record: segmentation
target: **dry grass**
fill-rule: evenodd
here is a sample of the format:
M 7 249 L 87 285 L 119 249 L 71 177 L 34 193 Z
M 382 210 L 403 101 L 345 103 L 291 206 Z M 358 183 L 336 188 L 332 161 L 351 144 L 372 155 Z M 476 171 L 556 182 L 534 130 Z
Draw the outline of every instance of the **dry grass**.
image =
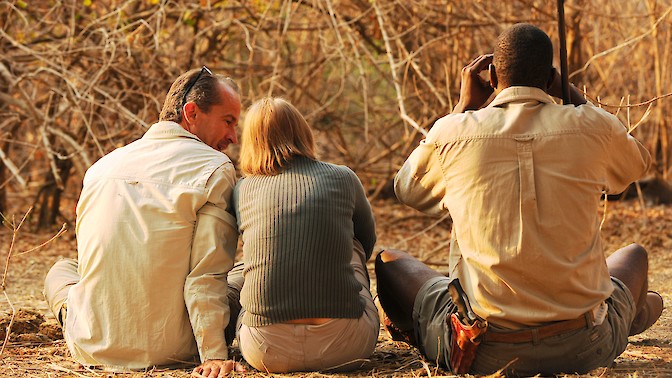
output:
M 94 377 L 109 376 L 113 373 L 85 369 L 71 359 L 64 343 L 54 331 L 55 322 L 41 295 L 42 280 L 48 269 L 59 256 L 76 257 L 74 235 L 69 232 L 44 249 L 26 254 L 16 255 L 12 260 L 7 279 L 7 293 L 16 307 L 26 312 L 18 314 L 14 327 L 15 334 L 0 357 L 0 377 Z M 610 203 L 603 230 L 606 249 L 614 250 L 634 240 L 640 242 L 649 250 L 651 259 L 650 287 L 660 292 L 668 304 L 672 299 L 672 253 L 672 208 L 655 206 L 642 210 L 638 202 Z M 393 201 L 374 201 L 379 233 L 378 248 L 397 248 L 411 251 L 440 270 L 445 268 L 446 248 L 437 249 L 449 235 L 449 220 L 438 221 L 421 215 Z M 583 377 L 661 377 L 672 376 L 672 349 L 671 335 L 672 317 L 666 309 L 659 323 L 641 335 L 630 338 L 631 343 L 612 368 L 598 369 Z M 360 370 L 348 374 L 300 373 L 283 375 L 265 374 L 251 370 L 234 376 L 293 377 L 414 377 L 424 376 L 439 377 L 452 376 L 449 372 L 438 368 L 432 361 L 426 361 L 413 349 L 403 344 L 391 341 L 385 332 L 381 331 L 376 351 Z M 149 371 L 114 375 L 126 377 L 188 377 L 190 369 L 154 369 Z M 52 235 L 36 235 L 25 232 L 18 235 L 15 247 L 17 251 L 25 251 L 47 240 Z M 6 252 L 12 232 L 0 231 L 0 250 Z M 41 322 L 35 314 L 46 319 L 41 328 L 34 325 Z M 240 360 L 240 355 L 234 347 L 231 355 Z M 6 302 L 0 302 L 0 308 L 5 308 Z M 25 333 L 18 335 L 19 328 Z M 373 276 L 372 265 L 368 265 Z

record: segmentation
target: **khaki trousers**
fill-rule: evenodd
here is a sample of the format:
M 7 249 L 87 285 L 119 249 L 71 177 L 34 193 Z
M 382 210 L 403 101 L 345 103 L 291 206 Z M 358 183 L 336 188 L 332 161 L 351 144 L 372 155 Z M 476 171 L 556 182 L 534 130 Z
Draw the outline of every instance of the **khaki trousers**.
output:
M 56 262 L 47 274 L 43 293 L 47 302 L 49 307 L 59 323 L 63 327 L 65 323 L 65 317 L 67 310 L 67 299 L 70 288 L 80 280 L 78 272 L 78 262 L 73 259 L 65 258 Z
M 296 371 L 343 371 L 359 368 L 374 351 L 380 326 L 378 312 L 369 289 L 369 280 L 365 262 L 365 254 L 360 243 L 355 240 L 355 246 L 351 262 L 356 278 L 362 285 L 359 295 L 365 304 L 365 311 L 359 319 L 333 319 L 321 325 L 309 325 L 281 323 L 260 327 L 249 327 L 241 323 L 243 309 L 238 318 L 237 336 L 241 352 L 246 361 L 258 370 L 271 373 L 284 373 Z M 233 281 L 230 273 L 229 282 Z

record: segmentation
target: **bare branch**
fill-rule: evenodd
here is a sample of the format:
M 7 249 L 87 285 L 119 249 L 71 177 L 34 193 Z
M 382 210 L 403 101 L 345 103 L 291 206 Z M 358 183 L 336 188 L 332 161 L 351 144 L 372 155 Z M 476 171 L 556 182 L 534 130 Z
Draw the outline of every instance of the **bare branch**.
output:
M 386 27 L 383 14 L 377 1 L 373 1 L 373 5 L 382 36 L 385 43 L 385 48 L 388 59 L 388 62 L 394 85 L 401 118 L 424 135 L 427 136 L 427 131 L 421 128 L 414 119 L 409 116 L 406 110 L 404 99 L 400 82 L 396 70 L 396 63 L 395 63 L 391 47 L 390 39 L 385 28 Z
M 10 160 L 2 149 L 0 149 L 0 159 L 4 165 L 8 168 L 19 184 L 25 189 L 28 186 L 24 178 L 20 175 L 20 171 L 14 163 Z

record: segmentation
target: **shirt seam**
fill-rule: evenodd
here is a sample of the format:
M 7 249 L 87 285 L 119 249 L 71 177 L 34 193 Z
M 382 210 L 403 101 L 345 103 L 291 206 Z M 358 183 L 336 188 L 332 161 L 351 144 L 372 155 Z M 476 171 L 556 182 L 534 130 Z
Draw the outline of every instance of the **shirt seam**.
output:
M 514 140 L 523 137 L 533 137 L 531 138 L 574 134 L 578 135 L 581 134 L 596 134 L 609 135 L 611 138 L 612 130 L 584 129 L 576 128 L 574 129 L 560 130 L 556 131 L 514 134 L 477 134 L 465 136 L 460 136 L 448 139 L 444 142 L 435 141 L 435 146 L 456 142 L 473 140 L 492 139 L 509 139 Z
M 107 176 L 102 176 L 91 178 L 91 182 L 106 180 L 110 179 L 114 180 L 123 181 L 131 181 L 139 183 L 149 183 L 166 186 L 183 188 L 198 189 L 204 191 L 207 187 L 206 185 L 200 186 L 184 184 L 179 184 L 167 181 L 154 180 L 145 178 L 139 178 L 135 176 L 129 176 L 105 175 Z

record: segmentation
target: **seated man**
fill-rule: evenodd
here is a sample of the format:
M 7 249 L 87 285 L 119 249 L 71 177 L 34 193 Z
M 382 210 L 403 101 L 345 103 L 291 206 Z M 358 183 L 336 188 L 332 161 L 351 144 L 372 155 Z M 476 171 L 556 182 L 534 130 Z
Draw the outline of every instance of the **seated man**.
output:
M 150 368 L 159 365 L 174 365 L 200 357 L 203 364 L 195 371 L 213 377 L 239 367 L 229 360 L 224 331 L 229 322 L 229 307 L 227 301 L 227 273 L 232 267 L 238 236 L 230 202 L 235 180 L 235 169 L 228 157 L 220 151 L 237 142 L 236 129 L 241 107 L 237 85 L 230 79 L 212 73 L 204 67 L 184 73 L 171 85 L 158 122 L 150 127 L 142 138 L 101 158 L 86 173 L 77 209 L 78 260 L 63 259 L 53 266 L 45 279 L 45 296 L 54 314 L 64 327 L 64 335 L 73 357 L 82 364 L 118 370 Z
M 609 364 L 626 349 L 628 335 L 640 334 L 660 317 L 663 305 L 661 296 L 647 291 L 648 259 L 643 247 L 633 244 L 616 251 L 606 260 L 600 239 L 598 210 L 602 192 L 617 193 L 646 172 L 652 162 L 649 153 L 612 114 L 586 103 L 576 88 L 571 89 L 571 105 L 556 105 L 549 95 L 560 92 L 557 70 L 552 67 L 553 54 L 551 41 L 543 31 L 529 24 L 517 24 L 500 35 L 493 55 L 482 55 L 463 69 L 460 100 L 452 113 L 437 121 L 425 139 L 410 156 L 395 178 L 395 192 L 401 202 L 429 214 L 450 213 L 453 220 L 449 278 L 441 275 L 402 251 L 388 250 L 376 256 L 377 293 L 393 329 L 423 352 L 428 359 L 450 368 L 451 338 L 450 315 L 458 310 L 448 290 L 450 279 L 458 279 L 476 316 L 489 324 L 468 372 L 488 375 L 506 367 L 505 372 L 526 375 L 584 372 Z M 480 72 L 490 69 L 490 86 L 479 77 Z M 494 90 L 494 101 L 483 107 Z

